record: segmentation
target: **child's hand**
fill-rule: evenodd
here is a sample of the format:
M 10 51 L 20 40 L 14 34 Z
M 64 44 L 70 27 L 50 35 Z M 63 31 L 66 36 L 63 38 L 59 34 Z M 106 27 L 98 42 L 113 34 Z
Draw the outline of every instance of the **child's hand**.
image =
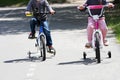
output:
M 30 11 L 25 11 L 25 15 L 27 16 L 31 16 L 32 15 Z
M 77 9 L 82 10 L 86 9 L 85 8 L 85 6 L 78 6 Z
M 54 15 L 52 14 L 55 14 L 55 12 L 56 11 L 52 10 L 51 9 L 50 14 Z
M 114 8 L 114 4 L 112 3 L 108 3 L 108 8 Z

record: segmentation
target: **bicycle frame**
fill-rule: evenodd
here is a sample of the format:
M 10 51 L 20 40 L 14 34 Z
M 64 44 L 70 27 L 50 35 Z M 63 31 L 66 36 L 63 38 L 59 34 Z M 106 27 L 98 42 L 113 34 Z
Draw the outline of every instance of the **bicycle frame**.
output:
M 107 5 L 94 5 L 86 7 L 88 10 L 90 17 L 94 20 L 95 24 L 94 29 L 92 36 L 92 47 L 95 52 L 96 55 L 95 58 L 97 61 L 97 63 L 101 63 L 101 54 L 99 53 L 101 53 L 100 49 L 104 47 L 103 40 L 103 36 L 101 30 L 99 29 L 99 25 L 98 21 L 99 21 L 101 16 L 102 16 L 104 8 L 105 7 L 107 7 Z M 102 11 L 100 13 L 96 15 L 92 15 L 91 11 L 89 11 L 93 9 L 99 9 Z M 108 54 L 108 58 L 111 58 L 111 53 L 109 50 Z M 83 52 L 83 58 L 86 59 L 86 54 L 87 53 Z
M 43 26 L 40 24 L 38 36 L 37 35 L 36 41 L 38 45 L 42 45 L 40 43 L 42 42 L 38 42 L 41 40 L 39 40 L 41 36 L 44 36 L 45 40 L 45 45 L 46 43 L 46 37 L 43 31 Z
M 93 21 L 94 19 L 95 25 L 92 37 L 92 45 L 93 49 L 96 49 L 95 42 L 95 34 L 98 33 L 99 33 L 100 41 L 99 39 L 100 44 L 100 48 L 103 48 L 103 36 L 99 28 L 98 22 L 103 13 L 103 12 L 105 5 L 91 5 L 93 6 L 89 6 L 87 7 L 90 17 L 92 17 Z M 92 15 L 91 11 L 89 11 L 93 9 L 101 9 L 101 11 L 99 15 Z

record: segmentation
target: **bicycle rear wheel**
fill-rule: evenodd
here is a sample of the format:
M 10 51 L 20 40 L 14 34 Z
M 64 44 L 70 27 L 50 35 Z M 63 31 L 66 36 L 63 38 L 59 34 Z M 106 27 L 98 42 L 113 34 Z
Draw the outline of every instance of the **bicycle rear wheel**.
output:
M 46 59 L 46 49 L 45 38 L 42 34 L 40 37 L 40 52 L 42 60 L 43 61 L 47 60 Z
M 97 63 L 100 63 L 101 62 L 100 51 L 100 41 L 99 43 L 100 37 L 98 32 L 96 33 L 95 34 L 95 39 L 96 37 L 95 42 L 95 48 L 96 46 L 95 51 L 96 55 Z

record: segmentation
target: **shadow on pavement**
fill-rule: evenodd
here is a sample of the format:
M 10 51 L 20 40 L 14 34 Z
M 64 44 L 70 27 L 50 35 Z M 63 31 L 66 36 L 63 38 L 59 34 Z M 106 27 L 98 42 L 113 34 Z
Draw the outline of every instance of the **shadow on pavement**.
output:
M 66 62 L 59 63 L 58 65 L 81 65 L 79 64 L 89 65 L 93 63 L 96 63 L 96 60 L 94 59 L 86 58 L 84 61 L 84 59 L 80 61 L 76 61 Z
M 76 9 L 76 5 L 75 7 L 69 7 L 61 8 L 57 8 L 55 9 L 56 13 L 57 14 L 53 15 L 53 18 L 51 15 L 50 21 L 51 19 L 50 23 L 52 23 L 50 25 L 52 30 L 78 30 L 85 29 L 87 24 L 87 14 L 84 13 L 84 14 L 80 12 L 80 11 Z
M 26 58 L 22 59 L 16 59 L 4 61 L 4 63 L 19 63 L 22 62 L 20 63 L 25 62 L 32 62 L 29 58 Z
M 30 62 L 42 62 L 42 60 L 41 59 L 36 57 L 31 57 L 33 58 L 26 58 L 20 59 L 16 59 L 4 61 L 4 63 L 17 63 Z
M 29 29 L 28 25 L 29 27 L 28 18 L 25 17 L 24 12 L 26 10 L 22 9 L 17 9 L 19 10 L 11 10 L 13 11 L 9 10 L 0 11 L 0 35 L 11 35 L 18 34 L 26 32 L 30 31 L 29 30 Z
M 34 56 L 33 55 L 30 59 L 29 57 L 19 59 L 15 59 L 3 61 L 5 63 L 17 63 L 30 62 L 43 62 L 42 59 L 42 58 Z M 46 57 L 46 59 L 52 59 L 53 56 L 49 56 L 51 57 Z
M 77 7 L 75 6 L 71 6 L 73 7 L 65 7 L 59 8 L 55 8 L 53 9 L 57 12 L 56 13 L 55 15 L 51 15 L 49 16 L 48 14 L 48 20 L 50 27 L 51 30 L 54 31 L 58 30 L 59 31 L 69 30 L 70 31 L 75 30 L 79 30 L 86 29 L 87 23 L 87 16 L 86 12 L 81 12 L 75 8 Z M 5 11 L 0 10 L 0 35 L 12 35 L 21 34 L 27 32 L 31 31 L 30 30 L 29 23 L 30 17 L 26 17 L 24 13 L 25 11 L 25 9 L 17 9 L 12 11 L 10 10 L 3 10 Z M 110 38 L 114 36 L 112 35 L 107 36 L 110 37 Z M 38 29 L 37 27 L 36 29 Z
M 49 16 L 49 21 L 51 30 L 75 30 L 77 29 L 78 30 L 87 28 L 86 27 L 87 20 L 86 17 L 87 19 L 86 15 L 81 14 L 81 12 L 76 9 L 76 5 L 75 7 L 69 7 L 59 8 L 55 8 L 56 14 L 51 16 Z M 29 26 L 29 22 L 30 18 L 26 17 L 24 14 L 25 9 L 18 9 L 16 10 L 12 10 L 14 11 L 8 10 L 4 11 L 0 10 L 0 35 L 20 34 L 25 32 L 29 32 L 30 31 Z

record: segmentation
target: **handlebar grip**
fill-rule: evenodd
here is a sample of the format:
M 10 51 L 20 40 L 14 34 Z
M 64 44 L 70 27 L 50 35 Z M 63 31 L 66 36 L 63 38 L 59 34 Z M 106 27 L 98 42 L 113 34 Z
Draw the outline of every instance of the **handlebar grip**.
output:
M 29 14 L 24 14 L 28 17 L 33 16 L 33 14 L 31 13 Z
M 91 8 L 89 9 L 101 9 L 105 6 L 101 5 L 92 5 L 87 7 Z

